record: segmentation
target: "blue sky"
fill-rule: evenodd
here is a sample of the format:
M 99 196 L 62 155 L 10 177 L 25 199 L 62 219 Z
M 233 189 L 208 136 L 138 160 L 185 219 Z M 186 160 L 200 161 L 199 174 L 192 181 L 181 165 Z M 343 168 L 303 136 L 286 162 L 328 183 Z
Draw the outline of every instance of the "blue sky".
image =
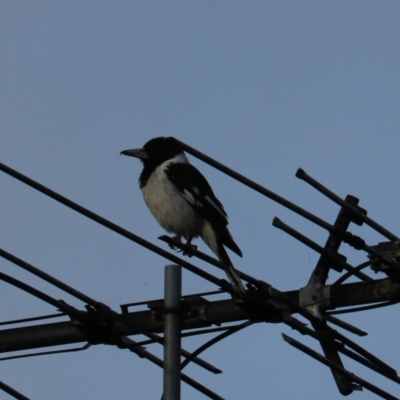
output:
M 0 161 L 162 247 L 157 237 L 164 233 L 145 207 L 136 182 L 141 169 L 139 161 L 118 156 L 121 150 L 140 146 L 155 136 L 174 136 L 332 223 L 339 208 L 293 175 L 299 166 L 344 198 L 349 193 L 359 197 L 370 216 L 395 233 L 399 231 L 398 201 L 400 93 L 400 3 L 396 1 L 334 1 L 172 2 L 126 1 L 12 2 L 2 2 L 0 17 L 0 130 L 1 134 Z M 92 297 L 117 309 L 120 304 L 162 297 L 163 289 L 163 268 L 168 262 L 68 209 L 1 173 L 0 220 L 0 246 Z M 283 399 L 340 399 L 329 370 L 282 342 L 281 331 L 319 350 L 318 345 L 281 325 L 257 324 L 206 351 L 202 356 L 225 372 L 215 377 L 193 365 L 185 372 L 227 399 L 260 398 Z M 162 370 L 130 353 L 107 346 L 95 346 L 85 352 L 1 362 L 0 379 L 33 399 L 45 398 L 148 399 L 161 398 Z M 326 232 L 191 157 L 192 162 L 206 175 L 229 214 L 231 232 L 244 253 L 243 259 L 232 257 L 236 267 L 283 290 L 298 289 L 306 284 L 318 257 L 314 252 L 270 225 L 276 215 L 323 246 Z M 342 318 L 370 333 L 365 339 L 351 338 L 398 369 L 398 325 L 395 317 L 398 306 Z M 55 309 L 0 281 L 3 303 L 0 313 L 1 321 L 52 313 Z M 83 304 L 0 259 L 1 270 L 79 308 Z M 400 388 L 345 359 L 346 367 L 397 396 Z M 214 289 L 210 284 L 184 272 L 183 290 L 185 294 Z M 371 245 L 386 240 L 367 227 L 351 227 Z M 365 261 L 366 255 L 343 247 L 343 252 L 354 265 Z M 205 398 L 183 384 L 183 399 Z M 376 396 L 366 391 L 352 394 L 351 399 L 372 399 Z M 202 343 L 197 339 L 185 340 L 185 348 L 193 350 Z M 148 348 L 161 356 L 161 347 Z M 208 251 L 201 241 L 198 248 Z

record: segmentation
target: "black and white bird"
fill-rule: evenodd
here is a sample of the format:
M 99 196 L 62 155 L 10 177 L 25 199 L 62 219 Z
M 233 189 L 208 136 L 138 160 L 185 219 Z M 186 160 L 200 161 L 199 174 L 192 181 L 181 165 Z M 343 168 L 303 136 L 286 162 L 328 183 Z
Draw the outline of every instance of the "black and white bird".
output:
M 244 286 L 231 261 L 224 246 L 242 257 L 242 252 L 234 241 L 227 227 L 228 223 L 227 215 L 221 203 L 216 197 L 211 187 L 203 175 L 191 164 L 175 139 L 171 137 L 158 137 L 147 142 L 143 148 L 122 151 L 121 154 L 138 158 L 143 162 L 143 169 L 139 178 L 139 183 L 145 202 L 158 223 L 167 231 L 176 235 L 175 240 L 185 238 L 188 244 L 194 247 L 191 243 L 192 239 L 200 236 L 203 240 L 217 256 L 223 266 L 237 296 L 241 298 L 245 295 Z

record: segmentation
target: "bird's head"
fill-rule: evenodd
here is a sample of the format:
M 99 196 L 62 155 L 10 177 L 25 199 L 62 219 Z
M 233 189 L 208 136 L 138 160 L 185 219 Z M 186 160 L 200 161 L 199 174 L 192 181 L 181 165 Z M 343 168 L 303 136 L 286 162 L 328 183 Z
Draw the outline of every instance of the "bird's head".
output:
M 142 161 L 144 165 L 150 164 L 154 164 L 158 165 L 168 160 L 173 158 L 178 155 L 183 153 L 183 151 L 176 139 L 172 137 L 160 137 L 149 140 L 142 148 L 127 150 L 122 151 L 120 154 L 138 158 Z

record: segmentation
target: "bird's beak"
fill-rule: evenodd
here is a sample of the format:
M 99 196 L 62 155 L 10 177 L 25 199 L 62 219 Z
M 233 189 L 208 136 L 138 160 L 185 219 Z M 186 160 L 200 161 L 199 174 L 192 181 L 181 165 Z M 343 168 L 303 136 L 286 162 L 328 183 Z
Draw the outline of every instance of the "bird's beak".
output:
M 120 154 L 128 156 L 135 157 L 141 159 L 147 159 L 148 157 L 148 156 L 145 150 L 141 148 L 137 149 L 123 150 Z

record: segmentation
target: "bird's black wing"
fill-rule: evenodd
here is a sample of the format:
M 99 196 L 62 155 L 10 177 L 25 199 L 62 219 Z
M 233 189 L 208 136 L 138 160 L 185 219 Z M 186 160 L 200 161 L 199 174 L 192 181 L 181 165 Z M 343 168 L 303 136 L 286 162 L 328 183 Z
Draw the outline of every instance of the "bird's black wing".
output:
M 179 191 L 185 200 L 205 219 L 214 225 L 225 226 L 228 224 L 227 215 L 221 203 L 215 196 L 211 187 L 205 178 L 193 165 L 186 163 L 176 163 L 169 165 L 165 172 L 170 181 L 172 182 Z
M 179 191 L 184 199 L 195 209 L 197 213 L 212 225 L 216 234 L 219 238 L 220 243 L 226 246 L 240 256 L 242 256 L 242 252 L 234 241 L 227 228 L 228 222 L 228 218 L 222 204 L 215 196 L 211 187 L 203 175 L 193 166 L 187 163 L 174 163 L 169 165 L 165 172 L 168 178 L 175 186 Z

